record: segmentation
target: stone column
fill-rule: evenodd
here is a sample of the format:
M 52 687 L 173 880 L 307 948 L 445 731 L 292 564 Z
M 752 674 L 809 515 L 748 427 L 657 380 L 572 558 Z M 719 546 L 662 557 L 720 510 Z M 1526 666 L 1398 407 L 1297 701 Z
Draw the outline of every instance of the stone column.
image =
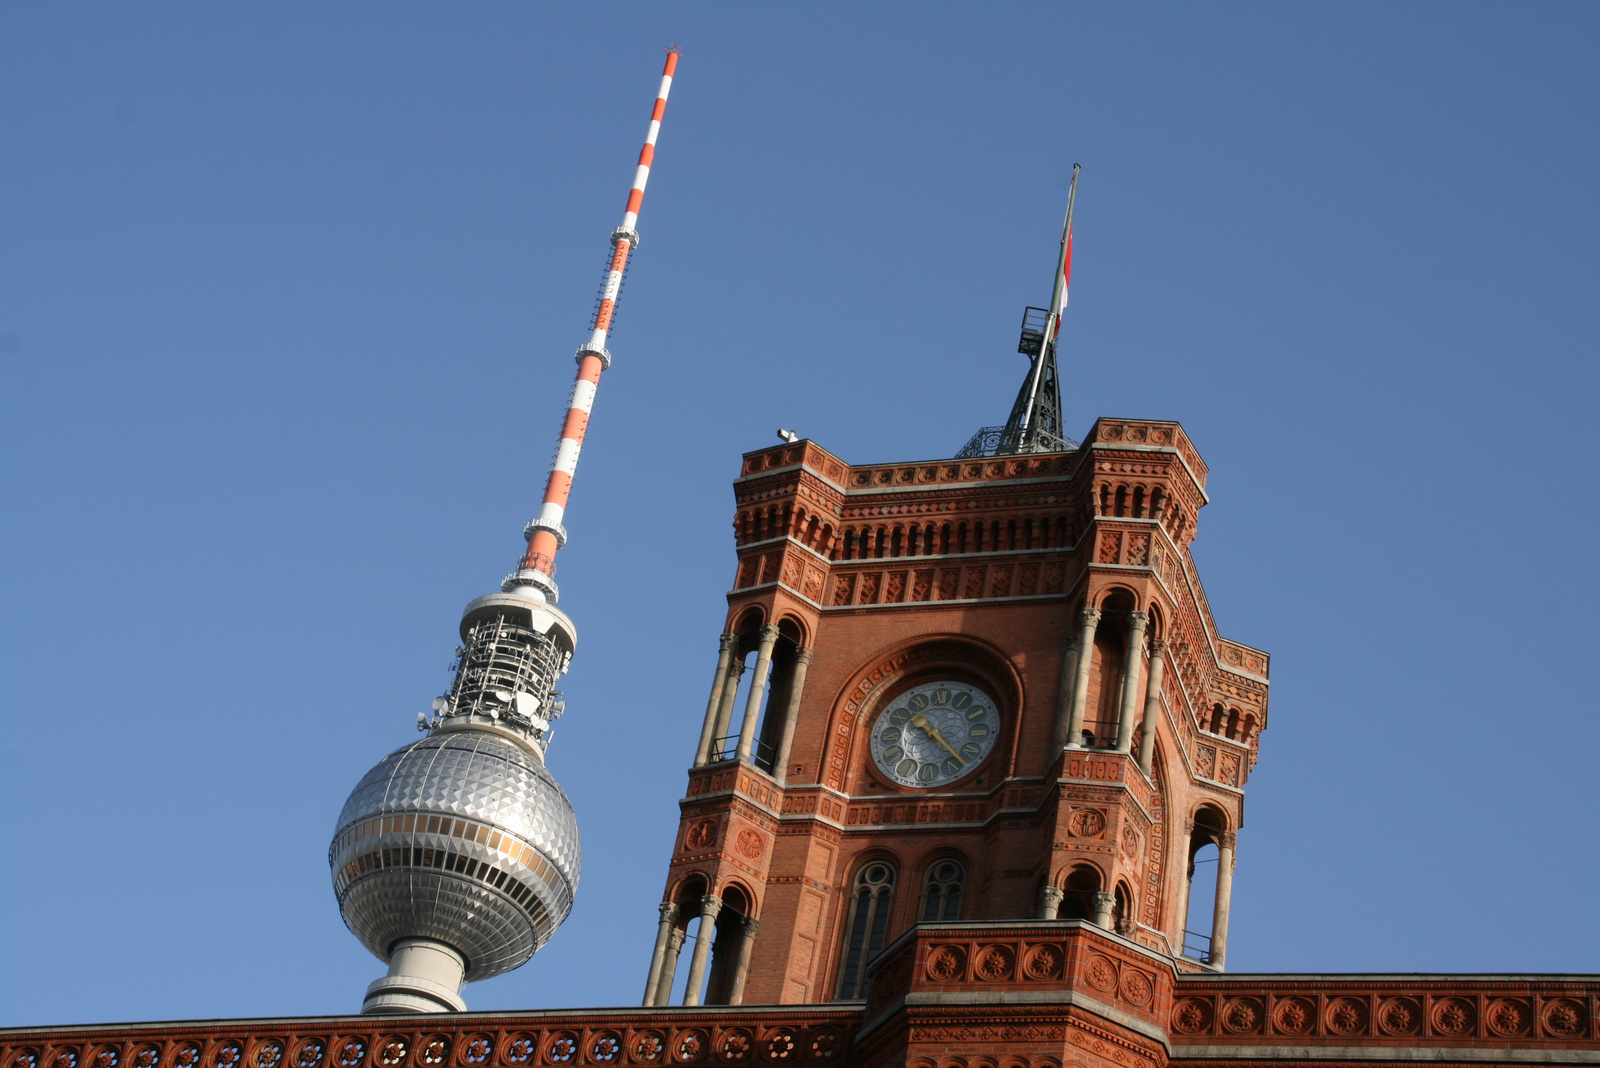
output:
M 1097 891 L 1092 896 L 1094 911 L 1094 917 L 1093 922 L 1104 929 L 1111 930 L 1113 923 L 1113 912 L 1115 901 L 1114 894 L 1104 891 Z
M 1209 964 L 1218 971 L 1225 970 L 1226 950 L 1234 859 L 1235 836 L 1231 832 L 1218 836 L 1218 868 L 1212 927 Z
M 1069 720 L 1066 735 L 1066 748 L 1082 748 L 1082 733 L 1093 658 L 1094 634 L 1101 616 L 1100 609 L 1086 608 L 1080 611 L 1080 627 L 1078 637 L 1078 654 Z
M 793 736 L 807 671 L 815 650 L 810 648 L 802 648 L 798 652 L 791 679 L 784 724 L 773 767 L 775 778 L 781 786 L 786 784 L 788 771 L 787 766 L 791 751 Z
M 741 1004 L 754 941 L 760 930 L 760 921 L 746 916 L 741 922 L 741 938 L 735 961 L 734 977 L 728 1003 L 733 1006 Z
M 675 903 L 664 902 L 659 905 L 660 918 L 657 935 L 651 959 L 642 1005 L 646 1007 L 654 1005 L 656 993 L 665 959 L 668 941 L 675 928 L 679 910 Z
M 742 658 L 732 658 L 729 663 L 715 723 L 712 733 L 712 746 L 718 746 L 718 740 L 727 736 L 740 679 L 745 669 Z M 721 761 L 722 748 L 717 748 L 714 755 L 708 749 L 708 762 Z
M 721 898 L 708 894 L 701 898 L 700 926 L 693 951 L 683 1003 L 684 1007 L 699 1005 L 708 955 L 715 935 L 715 921 L 722 906 Z
M 747 698 L 737 751 L 737 759 L 742 762 L 750 762 L 755 733 L 770 669 L 772 651 L 779 634 L 778 627 L 768 623 L 760 629 L 760 639 L 751 687 Z
M 1151 664 L 1142 723 L 1142 734 L 1138 762 L 1141 769 L 1147 777 L 1151 775 L 1156 731 L 1159 715 L 1159 707 L 1164 675 L 1164 655 L 1167 644 L 1158 638 L 1151 642 Z
M 698 767 L 707 763 L 716 725 L 717 715 L 721 705 L 726 676 L 736 637 L 729 631 L 721 635 L 719 656 L 709 698 L 702 731 L 693 766 Z
M 1144 652 L 1144 638 L 1149 619 L 1148 613 L 1139 611 L 1129 612 L 1129 623 L 1127 639 L 1126 665 L 1119 712 L 1116 752 L 1128 753 L 1130 749 Z
M 679 956 L 686 937 L 686 929 L 674 927 L 670 931 L 666 948 L 662 970 L 650 1004 L 658 1006 L 669 1005 Z
M 1065 893 L 1059 888 L 1048 885 L 1041 889 L 1040 900 L 1040 918 L 1046 920 L 1054 920 L 1058 918 L 1060 905 Z
M 1062 641 L 1062 658 L 1060 683 L 1050 759 L 1054 760 L 1067 743 L 1080 644 L 1077 632 L 1066 634 Z

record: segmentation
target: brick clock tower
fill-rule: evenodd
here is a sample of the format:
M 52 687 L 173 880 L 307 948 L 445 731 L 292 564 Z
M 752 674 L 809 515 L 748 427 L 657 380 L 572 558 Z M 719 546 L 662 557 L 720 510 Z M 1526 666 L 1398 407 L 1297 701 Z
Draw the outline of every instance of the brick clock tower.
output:
M 735 485 L 738 567 L 702 733 L 682 807 L 646 1003 L 668 1004 L 681 946 L 691 947 L 684 1001 L 712 1003 L 819 1003 L 864 997 L 868 962 L 918 922 L 1082 919 L 1192 971 L 1223 968 L 1235 830 L 1267 708 L 1267 655 L 1219 636 L 1188 549 L 1205 496 L 1206 468 L 1180 426 L 1170 422 L 1100 419 L 1079 448 L 856 468 L 807 440 L 747 454 Z M 1184 945 L 1192 857 L 1207 843 L 1220 847 L 1212 937 Z
M 974 1044 L 974 998 L 1051 1003 L 1033 1028 L 1046 1061 L 1066 1055 L 1065 1036 L 1090 1034 L 1141 1057 L 1164 1043 L 1177 976 L 1224 970 L 1235 837 L 1267 707 L 1268 655 L 1220 637 L 1190 553 L 1208 468 L 1177 422 L 1101 418 L 1080 445 L 1063 436 L 1055 342 L 1070 270 L 1071 197 L 1051 307 L 1025 311 L 1019 346 L 1030 366 L 1006 425 L 980 430 L 955 458 L 858 467 L 784 430 L 782 445 L 746 454 L 735 485 L 737 569 L 668 874 L 643 1005 L 754 1005 L 864 1004 L 863 1055 L 878 1043 L 891 1061 L 937 1058 Z M 1197 852 L 1216 846 L 1209 936 L 1187 932 Z M 1005 1052 L 1018 1053 L 1015 1020 L 991 1027 Z M 1068 1021 L 1072 1004 L 1097 1006 L 1083 1027 Z

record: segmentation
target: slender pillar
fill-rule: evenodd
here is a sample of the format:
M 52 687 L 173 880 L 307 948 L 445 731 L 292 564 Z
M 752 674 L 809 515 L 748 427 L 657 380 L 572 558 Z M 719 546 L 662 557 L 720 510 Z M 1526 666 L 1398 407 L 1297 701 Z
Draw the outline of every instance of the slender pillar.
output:
M 1177 917 L 1177 947 L 1179 955 L 1183 955 L 1186 947 L 1188 914 L 1194 868 L 1191 845 L 1194 828 L 1194 823 L 1192 818 L 1185 821 L 1182 832 L 1175 844 L 1185 876 L 1179 888 L 1177 899 L 1178 912 Z
M 802 648 L 798 652 L 791 679 L 784 723 L 774 763 L 774 775 L 780 785 L 786 784 L 788 771 L 787 766 L 791 751 L 794 731 L 808 667 L 815 651 L 810 648 Z
M 1040 918 L 1046 920 L 1054 920 L 1058 918 L 1060 905 L 1065 893 L 1059 888 L 1052 886 L 1046 886 L 1041 890 L 1040 899 Z
M 727 737 L 740 680 L 745 668 L 742 658 L 733 658 L 729 663 L 713 732 L 712 744 L 713 749 L 708 750 L 708 762 L 717 762 L 724 758 L 720 740 Z
M 662 1006 L 670 1004 L 672 989 L 675 978 L 678 959 L 686 937 L 686 929 L 675 927 L 670 931 L 660 977 L 653 996 L 652 1005 Z
M 1144 639 L 1149 617 L 1146 612 L 1134 611 L 1129 613 L 1129 625 L 1127 638 L 1126 665 L 1120 703 L 1116 752 L 1128 753 L 1130 749 L 1144 652 Z
M 1111 930 L 1113 925 L 1113 913 L 1115 898 L 1111 892 L 1099 891 L 1093 894 L 1094 917 L 1093 922 L 1104 929 Z
M 701 898 L 700 924 L 690 965 L 683 1006 L 699 1005 L 707 960 L 715 933 L 715 921 L 722 906 L 721 898 L 708 894 Z
M 1069 729 L 1077 671 L 1078 657 L 1081 646 L 1078 633 L 1074 632 L 1064 636 L 1062 643 L 1062 660 L 1058 701 L 1053 733 L 1051 756 L 1052 761 L 1067 744 L 1069 737 Z
M 746 916 L 741 922 L 741 938 L 735 962 L 734 977 L 728 1005 L 741 1005 L 754 941 L 759 932 L 760 921 Z
M 679 910 L 675 903 L 664 902 L 659 905 L 660 918 L 657 935 L 651 959 L 642 1005 L 646 1007 L 653 1005 L 665 958 L 669 937 L 675 928 Z
M 710 750 L 720 707 L 727 673 L 736 636 L 729 631 L 720 636 L 720 650 L 705 716 L 702 732 L 696 752 L 694 766 L 698 767 L 708 763 Z
M 772 651 L 779 634 L 778 627 L 768 623 L 761 628 L 752 684 L 747 698 L 737 751 L 737 759 L 742 762 L 749 762 L 771 664 Z
M 1147 777 L 1152 774 L 1153 755 L 1164 674 L 1164 655 L 1167 643 L 1159 639 L 1151 641 L 1151 661 L 1146 700 L 1143 715 L 1141 744 L 1138 758 L 1139 766 Z
M 1101 617 L 1100 609 L 1084 608 L 1080 613 L 1080 627 L 1078 637 L 1079 654 L 1076 663 L 1076 671 L 1067 734 L 1066 748 L 1082 748 L 1082 734 L 1093 656 L 1095 630 Z
M 1234 860 L 1235 837 L 1231 832 L 1219 836 L 1218 868 L 1212 927 L 1209 964 L 1218 971 L 1225 970 L 1226 951 Z

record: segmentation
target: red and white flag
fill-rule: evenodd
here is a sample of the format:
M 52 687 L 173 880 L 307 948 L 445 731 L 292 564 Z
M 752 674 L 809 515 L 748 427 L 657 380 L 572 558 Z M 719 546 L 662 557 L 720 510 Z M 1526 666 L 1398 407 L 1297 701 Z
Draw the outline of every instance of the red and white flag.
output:
M 1069 221 L 1066 236 L 1062 262 L 1061 293 L 1060 304 L 1056 310 L 1056 321 L 1052 341 L 1059 336 L 1060 322 L 1060 316 L 1068 301 L 1068 286 L 1070 279 L 1072 247 L 1072 229 Z

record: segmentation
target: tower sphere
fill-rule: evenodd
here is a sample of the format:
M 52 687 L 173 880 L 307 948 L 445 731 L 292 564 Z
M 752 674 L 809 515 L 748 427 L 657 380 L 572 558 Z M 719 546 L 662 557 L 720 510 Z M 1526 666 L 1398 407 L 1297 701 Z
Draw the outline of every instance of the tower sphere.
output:
M 483 729 L 442 730 L 392 752 L 365 775 L 344 805 L 330 858 L 344 921 L 368 949 L 386 960 L 394 944 L 404 938 L 431 938 L 454 947 L 465 958 L 465 981 L 483 980 L 518 967 L 545 943 L 570 910 L 580 866 L 578 827 L 570 801 L 543 765 L 520 746 Z

